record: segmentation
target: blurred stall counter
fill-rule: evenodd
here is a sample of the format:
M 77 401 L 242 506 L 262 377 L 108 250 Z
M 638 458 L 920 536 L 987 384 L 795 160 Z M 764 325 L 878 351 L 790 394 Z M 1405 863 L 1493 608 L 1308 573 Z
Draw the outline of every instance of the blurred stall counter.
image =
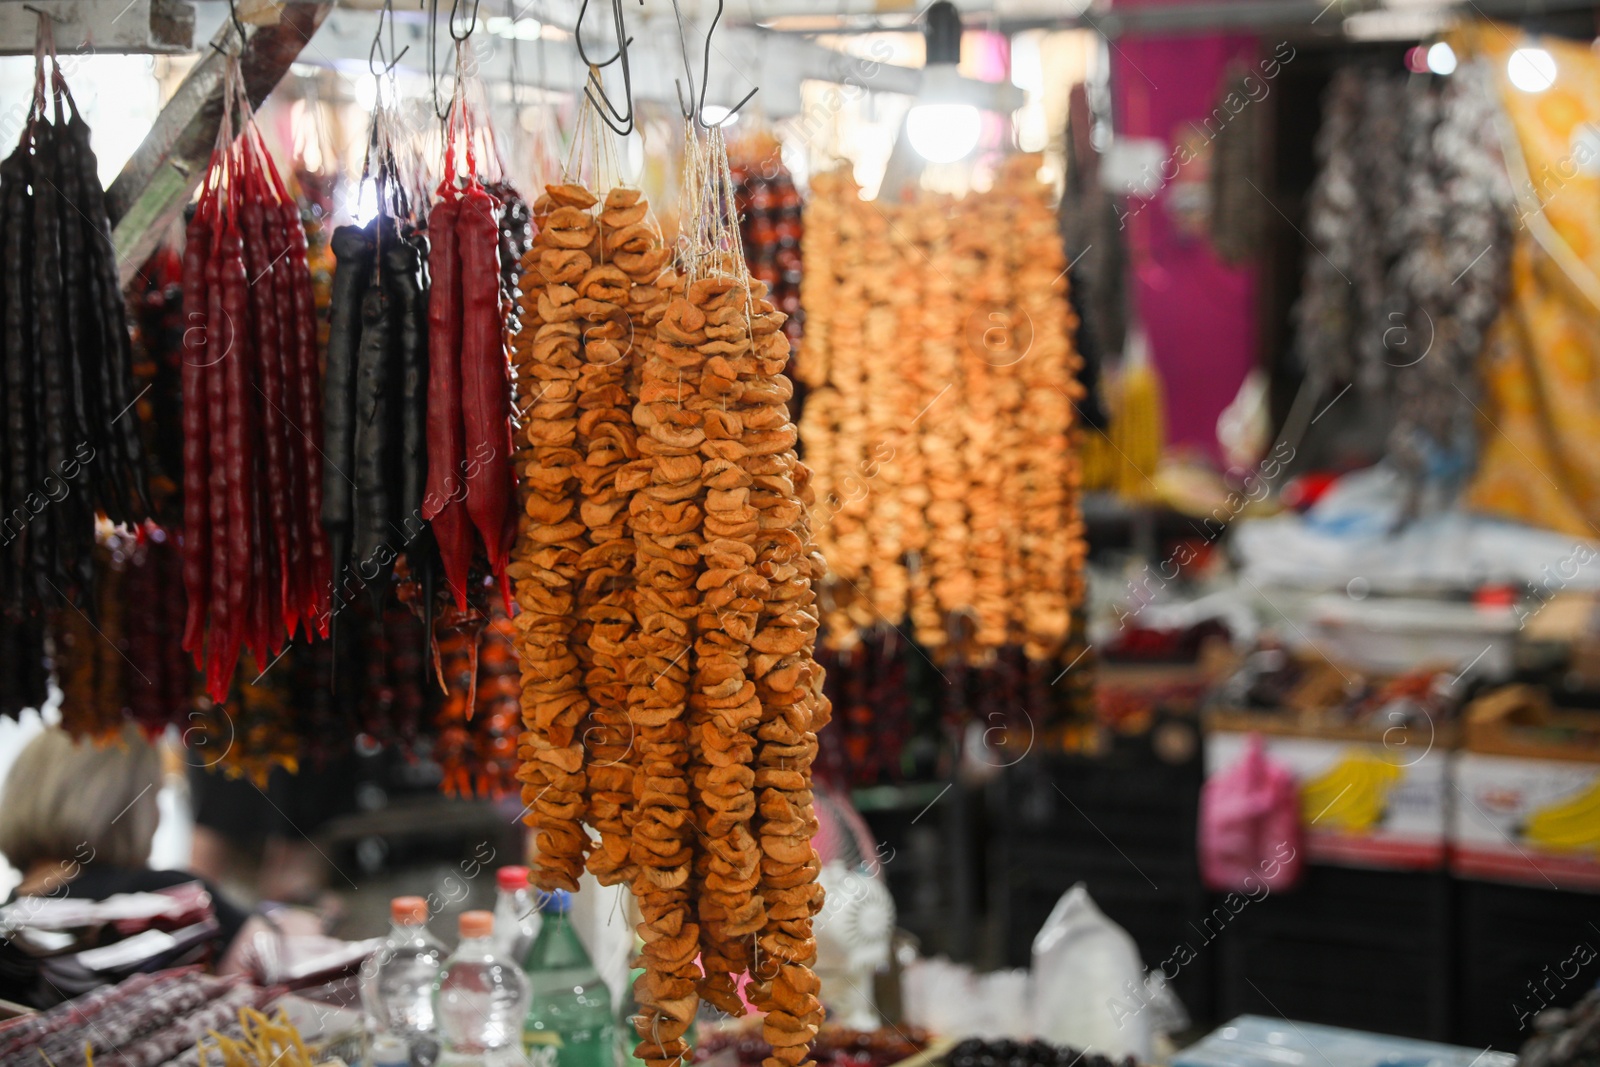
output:
M 1373 727 L 1296 726 L 1280 717 L 1213 713 L 1207 720 L 1205 761 L 1207 778 L 1242 759 L 1251 731 L 1264 735 L 1266 755 L 1289 770 L 1297 780 L 1308 858 L 1313 862 L 1393 870 L 1429 870 L 1446 865 L 1450 782 L 1449 763 L 1454 731 L 1442 726 L 1430 731 L 1427 724 L 1388 728 L 1392 733 Z M 1300 729 L 1319 730 L 1320 735 L 1306 736 Z
M 1516 1057 L 1507 1053 L 1450 1045 L 1343 1028 L 1242 1014 L 1175 1056 L 1171 1067 L 1291 1067 L 1314 1064 L 1318 1067 L 1371 1067 L 1404 1064 L 1408 1067 L 1515 1067 Z
M 1600 712 L 1555 709 L 1543 689 L 1521 685 L 1502 688 L 1477 700 L 1466 709 L 1464 749 L 1456 759 L 1451 867 L 1460 876 L 1550 888 L 1600 891 Z

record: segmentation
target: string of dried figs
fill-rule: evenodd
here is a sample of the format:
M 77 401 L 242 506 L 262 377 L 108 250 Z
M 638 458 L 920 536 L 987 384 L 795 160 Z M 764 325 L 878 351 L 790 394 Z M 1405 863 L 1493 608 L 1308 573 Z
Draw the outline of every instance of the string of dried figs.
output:
M 967 472 L 967 564 L 971 574 L 971 597 L 953 608 L 972 621 L 970 644 L 964 641 L 962 651 L 994 650 L 1005 643 L 1008 615 L 1005 564 L 1005 532 L 1010 516 L 1003 478 L 1006 460 L 998 445 L 1008 414 L 999 365 L 1009 358 L 1010 325 L 1008 316 L 1004 248 L 995 241 L 1005 226 L 1005 206 L 985 197 L 967 197 L 955 203 L 956 219 L 951 230 L 952 272 L 963 307 L 959 356 L 962 378 L 964 466 Z
M 868 487 L 861 477 L 866 445 L 864 320 L 867 312 L 865 214 L 872 209 L 860 202 L 859 189 L 847 169 L 818 175 L 813 184 L 815 215 L 803 238 L 803 253 L 809 265 L 803 273 L 804 299 L 817 313 L 809 313 L 808 328 L 813 344 L 809 344 L 798 369 L 811 388 L 802 418 L 809 457 L 818 475 L 816 490 L 820 503 L 815 534 L 835 578 L 829 590 L 828 631 L 831 640 L 841 647 L 853 642 L 857 629 L 874 621 L 860 618 L 867 605 L 857 603 L 870 583 L 866 572 L 871 558 L 871 538 L 866 522 L 869 514 Z
M 630 504 L 634 488 L 627 468 L 640 458 L 632 409 L 642 355 L 638 338 L 649 336 L 665 307 L 666 291 L 655 285 L 670 254 L 648 222 L 649 205 L 638 190 L 616 187 L 608 193 L 598 216 L 605 262 L 591 270 L 579 284 L 583 317 L 591 323 L 584 332 L 584 365 L 579 385 L 578 446 L 584 457 L 580 490 L 580 516 L 588 528 L 592 547 L 578 563 L 584 580 L 579 592 L 580 631 L 585 639 L 579 650 L 592 712 L 582 739 L 589 757 L 585 818 L 599 835 L 587 867 L 603 885 L 630 881 L 634 875 L 630 826 L 635 784 L 634 729 L 629 717 L 630 690 L 628 644 L 635 631 L 636 544 L 631 526 Z
M 809 343 L 798 372 L 812 387 L 800 426 L 808 460 L 818 468 L 818 544 L 831 564 L 822 596 L 829 645 L 846 649 L 860 630 L 910 619 L 918 642 L 952 660 L 985 661 L 1002 648 L 1020 645 L 1034 659 L 1059 655 L 1082 590 L 1082 524 L 1077 512 L 1079 474 L 1070 439 L 1076 370 L 1060 243 L 1049 219 L 1048 193 L 1037 181 L 1038 156 L 1019 156 L 1005 164 L 992 191 L 952 198 L 920 192 L 909 204 L 869 204 L 845 169 L 815 176 L 804 239 L 804 283 L 826 306 L 808 321 Z
M 751 495 L 761 514 L 757 564 L 769 587 L 753 647 L 752 666 L 761 707 L 754 784 L 759 793 L 757 825 L 761 850 L 760 891 L 766 913 L 752 968 L 751 1001 L 764 1011 L 763 1036 L 773 1048 L 763 1067 L 792 1067 L 809 1063 L 810 1044 L 823 1022 L 818 980 L 810 968 L 817 955 L 812 923 L 823 904 L 819 860 L 811 842 L 818 828 L 813 802 L 811 768 L 817 752 L 816 732 L 828 723 L 832 708 L 823 692 L 824 673 L 813 657 L 817 625 L 815 589 L 827 567 L 813 539 L 809 514 L 815 503 L 810 470 L 796 457 L 797 430 L 784 419 L 782 405 L 772 407 L 779 428 L 762 432 L 749 468 L 760 491 Z M 782 318 L 757 291 L 758 314 L 752 325 L 759 370 L 765 380 L 787 385 L 780 373 L 788 354 L 787 339 L 777 330 Z
M 691 136 L 686 167 L 686 239 L 671 294 L 640 376 L 640 466 L 651 474 L 634 497 L 641 649 L 655 681 L 635 688 L 634 720 L 647 753 L 634 830 L 645 972 L 636 984 L 640 1058 L 657 1067 L 684 1053 L 683 1036 L 701 996 L 732 1014 L 743 1014 L 736 979 L 748 972 L 752 1001 L 767 1012 L 763 1025 L 774 1067 L 804 1063 L 823 1015 L 810 965 L 816 955 L 811 923 L 821 903 L 809 767 L 816 752 L 814 727 L 827 719 L 812 653 L 818 625 L 811 576 L 820 561 L 810 547 L 807 475 L 794 454 L 798 433 L 789 419 L 788 340 L 764 284 L 751 280 L 722 204 L 730 202 L 733 185 L 719 131 L 703 147 Z
M 895 283 L 890 296 L 898 319 L 893 344 L 888 354 L 889 371 L 882 386 L 894 398 L 883 440 L 876 444 L 872 470 L 899 502 L 896 517 L 900 544 L 906 554 L 906 613 L 911 613 L 927 572 L 919 564 L 929 539 L 925 514 L 931 498 L 928 487 L 926 462 L 921 452 L 919 426 L 925 417 L 943 418 L 939 406 L 949 397 L 938 395 L 947 383 L 933 381 L 927 376 L 923 358 L 924 338 L 925 254 L 920 245 L 918 219 L 911 208 L 901 208 L 893 230 Z
M 718 274 L 690 282 L 685 298 L 699 312 L 696 348 L 704 359 L 698 391 L 684 402 L 698 417 L 706 439 L 700 443 L 700 479 L 705 489 L 701 527 L 700 611 L 695 624 L 695 660 L 687 721 L 690 733 L 692 817 L 704 834 L 704 847 L 697 850 L 692 881 L 703 950 L 700 995 L 735 1015 L 741 1009 L 734 976 L 749 969 L 748 941 L 763 927 L 764 911 L 758 892 L 760 854 L 749 824 L 755 811 L 754 772 L 755 730 L 762 710 L 747 668 L 767 584 L 755 569 L 760 514 L 753 505 L 749 436 L 756 432 L 752 422 L 771 422 L 770 413 L 750 409 L 745 393 L 755 375 L 748 290 L 729 275 Z
M 932 649 L 942 649 L 948 642 L 947 619 L 972 603 L 973 577 L 968 562 L 968 472 L 963 447 L 966 434 L 963 422 L 965 401 L 960 352 L 964 330 L 964 314 L 955 275 L 955 254 L 951 245 L 953 224 L 948 203 L 935 203 L 921 213 L 920 237 L 929 268 L 924 277 L 924 336 L 922 351 L 925 387 L 923 403 L 948 405 L 927 411 L 918 422 L 920 450 L 926 465 L 929 502 L 925 514 L 927 545 L 922 557 L 922 570 L 927 574 L 927 593 L 912 610 L 917 640 Z M 936 391 L 948 387 L 948 392 L 935 402 Z
M 861 399 L 862 430 L 859 465 L 854 473 L 866 514 L 861 529 L 869 544 L 864 587 L 871 590 L 870 597 L 857 597 L 849 607 L 855 630 L 871 628 L 883 618 L 903 620 L 909 601 L 909 576 L 904 562 L 903 507 L 898 469 L 884 458 L 894 455 L 894 441 L 905 418 L 899 398 L 908 383 L 896 359 L 903 279 L 898 264 L 901 248 L 898 223 L 891 217 L 903 213 L 899 206 L 889 205 L 861 212 L 864 263 L 863 294 L 868 306 L 862 324 Z
M 590 210 L 599 200 L 576 184 L 549 185 L 532 207 L 538 234 L 524 258 L 519 301 L 523 323 L 513 342 L 512 358 L 518 382 L 515 464 L 522 507 L 508 569 L 519 611 L 514 620 L 522 673 L 521 704 L 524 732 L 519 740 L 520 780 L 529 823 L 538 829 L 536 880 L 542 887 L 576 890 L 590 842 L 582 823 L 587 782 L 581 726 L 591 707 L 574 641 L 578 622 L 579 564 L 592 545 L 578 505 L 585 458 L 578 448 L 580 382 L 585 366 L 580 286 L 595 268 L 599 253 L 599 227 Z
M 629 714 L 638 761 L 631 824 L 631 860 L 637 868 L 632 887 L 640 909 L 643 973 L 634 985 L 641 1009 L 635 1021 L 641 1039 L 634 1054 L 655 1067 L 685 1054 L 684 1036 L 697 1008 L 699 928 L 693 920 L 689 884 L 693 855 L 690 807 L 688 698 L 693 663 L 690 657 L 699 610 L 698 581 L 703 541 L 700 445 L 706 440 L 700 413 L 686 402 L 698 394 L 705 357 L 696 346 L 704 342 L 704 312 L 690 302 L 683 277 L 666 273 L 658 283 L 670 295 L 639 373 L 639 395 L 634 414 L 640 460 L 629 472 L 630 522 L 635 542 L 635 609 L 637 628 L 628 646 Z
M 1021 595 L 1013 600 L 1013 623 L 1030 658 L 1042 659 L 1060 654 L 1072 630 L 1072 607 L 1082 600 L 1085 546 L 1079 502 L 1080 473 L 1078 454 L 1071 441 L 1076 401 L 1084 394 L 1076 376 L 1081 363 L 1068 339 L 1076 334 L 1077 322 L 1065 297 L 1065 254 L 1045 187 L 1035 179 L 1037 157 L 1020 155 L 1003 166 L 998 184 L 1013 209 L 1011 262 L 1017 296 L 1017 312 L 1029 328 L 1027 357 L 1018 363 L 1023 389 L 1021 424 L 1028 446 L 1021 451 L 1020 522 L 1022 553 Z

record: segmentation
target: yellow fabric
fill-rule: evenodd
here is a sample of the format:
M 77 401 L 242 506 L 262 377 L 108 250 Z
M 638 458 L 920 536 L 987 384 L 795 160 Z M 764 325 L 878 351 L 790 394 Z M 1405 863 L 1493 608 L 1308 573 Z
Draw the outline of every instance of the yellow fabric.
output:
M 1485 512 L 1586 537 L 1600 536 L 1600 307 L 1595 298 L 1600 271 L 1600 146 L 1582 126 L 1600 122 L 1600 60 L 1585 44 L 1545 37 L 1535 40 L 1513 27 L 1478 22 L 1455 34 L 1456 51 L 1485 58 L 1493 71 L 1514 149 L 1507 161 L 1519 198 L 1507 304 L 1490 332 L 1483 358 L 1479 469 L 1468 492 L 1468 504 Z M 1553 87 L 1531 94 L 1509 84 L 1506 64 L 1514 48 L 1537 45 L 1552 53 L 1558 69 Z

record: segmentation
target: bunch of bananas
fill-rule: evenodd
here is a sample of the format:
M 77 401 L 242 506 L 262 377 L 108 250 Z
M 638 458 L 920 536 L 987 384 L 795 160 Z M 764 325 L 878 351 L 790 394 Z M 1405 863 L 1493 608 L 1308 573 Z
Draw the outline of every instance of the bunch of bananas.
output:
M 1114 410 L 1110 430 L 1110 441 L 1118 463 L 1113 488 L 1118 495 L 1127 500 L 1149 500 L 1157 496 L 1154 479 L 1164 446 L 1164 409 L 1161 382 L 1155 370 L 1146 361 L 1135 361 L 1123 372 L 1117 385 Z
M 1107 429 L 1085 427 L 1077 441 L 1082 473 L 1082 487 L 1086 490 L 1104 490 L 1130 501 L 1149 501 L 1156 497 L 1155 475 L 1165 448 L 1163 388 L 1158 374 L 1144 358 L 1131 359 L 1122 371 L 1106 383 Z
M 1107 434 L 1098 428 L 1086 427 L 1078 436 L 1083 489 L 1088 490 L 1098 490 L 1111 491 L 1115 489 L 1119 467 L 1121 460 L 1114 450 Z
M 1600 851 L 1600 779 L 1597 779 L 1584 789 L 1557 804 L 1539 810 L 1527 818 L 1523 828 L 1523 836 L 1540 847 L 1556 851 Z
M 1375 827 L 1385 816 L 1390 791 L 1403 775 L 1402 768 L 1378 755 L 1352 749 L 1328 770 L 1301 785 L 1302 820 L 1308 828 L 1348 833 L 1366 832 Z

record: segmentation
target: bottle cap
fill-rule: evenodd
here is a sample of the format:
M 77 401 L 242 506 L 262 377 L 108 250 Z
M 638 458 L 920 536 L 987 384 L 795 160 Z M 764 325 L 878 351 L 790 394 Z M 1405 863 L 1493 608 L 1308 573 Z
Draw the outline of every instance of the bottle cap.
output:
M 493 915 L 490 911 L 475 910 L 462 913 L 459 919 L 459 932 L 462 939 L 489 937 L 493 931 Z
M 558 889 L 541 892 L 539 900 L 539 911 L 546 914 L 567 914 L 571 907 L 571 895 L 569 891 Z
M 425 899 L 419 896 L 402 896 L 391 899 L 391 917 L 394 922 L 404 925 L 421 925 L 427 921 L 427 905 Z
M 381 1033 L 373 1037 L 370 1054 L 370 1060 L 373 1067 L 409 1067 L 410 1058 L 408 1046 L 404 1040 L 392 1033 Z
M 499 889 L 507 891 L 515 891 L 529 888 L 529 869 L 525 866 L 506 866 L 498 869 L 496 877 Z

